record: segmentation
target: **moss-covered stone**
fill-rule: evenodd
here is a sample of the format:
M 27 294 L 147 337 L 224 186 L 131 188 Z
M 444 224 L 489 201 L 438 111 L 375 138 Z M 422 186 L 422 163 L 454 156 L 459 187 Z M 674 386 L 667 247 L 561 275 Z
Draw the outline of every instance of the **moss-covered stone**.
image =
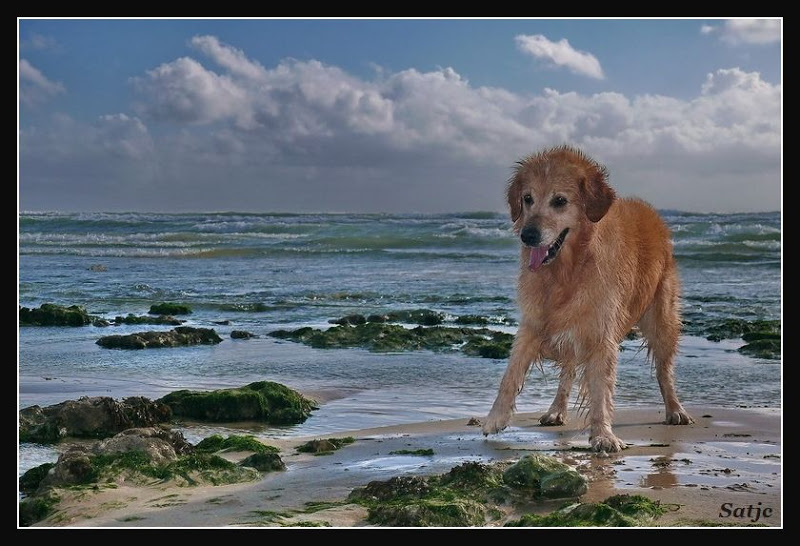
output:
M 126 316 L 116 316 L 113 321 L 113 325 L 136 325 L 140 324 L 157 325 L 169 325 L 178 326 L 185 322 L 170 315 L 147 316 L 147 315 L 138 316 L 133 314 L 129 314 Z
M 353 325 L 364 324 L 367 322 L 367 318 L 365 316 L 358 314 L 354 314 L 352 315 L 348 315 L 337 319 L 333 319 L 329 321 L 331 324 L 344 325 Z
M 578 497 L 587 491 L 587 480 L 575 470 L 554 458 L 532 453 L 523 457 L 504 472 L 503 479 L 504 483 L 515 489 L 529 490 L 534 497 L 540 497 L 552 499 L 561 498 Z
M 426 448 L 424 449 L 420 449 L 412 450 L 404 449 L 391 451 L 389 454 L 392 455 L 405 455 L 426 456 L 430 456 L 434 455 L 434 450 L 430 448 Z
M 26 498 L 19 502 L 19 518 L 18 522 L 20 527 L 28 527 L 44 519 L 54 512 L 55 508 L 59 501 L 58 497 L 54 495 L 39 496 L 41 497 Z
M 212 453 L 228 451 L 251 451 L 257 453 L 279 453 L 278 448 L 262 443 L 258 439 L 251 435 L 232 435 L 224 438 L 220 435 L 216 434 L 205 438 L 195 445 L 195 449 L 202 452 Z
M 758 358 L 778 360 L 781 358 L 781 335 L 772 331 L 760 331 L 756 332 L 748 332 L 741 337 L 747 343 L 738 349 L 740 353 Z
M 105 348 L 137 350 L 141 349 L 185 346 L 201 344 L 217 344 L 223 340 L 214 329 L 182 326 L 169 331 L 157 331 L 141 332 L 125 335 L 113 335 L 101 337 L 95 344 Z
M 455 499 L 451 500 L 433 499 L 424 499 L 413 503 L 393 505 L 376 505 L 368 510 L 368 522 L 378 525 L 393 527 L 467 527 L 484 526 L 486 519 L 484 506 L 477 502 L 469 499 Z
M 742 338 L 747 343 L 738 350 L 743 354 L 760 358 L 780 360 L 781 356 L 780 342 L 781 338 L 781 325 L 779 320 L 748 320 L 736 318 L 728 318 L 720 319 L 700 316 L 696 318 L 684 320 L 683 329 L 685 333 L 705 337 L 711 341 L 720 341 L 724 339 L 733 339 Z
M 158 400 L 171 408 L 174 416 L 214 422 L 259 421 L 274 424 L 295 424 L 304 422 L 317 407 L 313 401 L 284 385 L 275 382 L 261 381 L 238 388 L 224 389 L 206 392 L 183 390 L 173 392 Z
M 19 479 L 19 488 L 22 493 L 29 496 L 33 494 L 39 487 L 42 480 L 46 477 L 48 473 L 55 465 L 54 463 L 44 463 L 25 472 Z
M 445 314 L 427 309 L 419 309 L 415 310 L 407 310 L 391 312 L 386 315 L 389 322 L 397 322 L 427 326 L 433 326 L 441 324 L 445 318 Z
M 356 440 L 352 437 L 345 437 L 342 438 L 315 439 L 302 444 L 295 449 L 299 452 L 310 453 L 317 455 L 327 455 L 337 450 L 346 445 L 353 444 Z
M 167 422 L 173 417 L 169 406 L 143 397 L 129 397 L 118 401 L 108 397 L 82 397 L 46 407 L 30 406 L 19 411 L 19 442 L 42 443 L 55 443 L 67 437 L 86 438 L 107 438 L 129 428 L 147 427 Z
M 45 303 L 38 308 L 19 307 L 19 325 L 24 326 L 70 326 L 74 327 L 87 325 L 93 322 L 96 317 L 89 315 L 86 310 L 82 307 L 75 305 L 67 307 L 49 303 Z
M 248 331 L 240 330 L 232 330 L 229 336 L 233 339 L 246 339 L 257 338 L 258 336 Z
M 277 453 L 273 452 L 265 452 L 263 453 L 256 453 L 242 460 L 239 464 L 241 466 L 254 468 L 260 472 L 267 472 L 283 470 L 286 468 L 285 464 Z
M 395 324 L 369 322 L 353 326 L 347 324 L 332 327 L 324 331 L 306 327 L 291 331 L 283 330 L 273 331 L 268 335 L 281 339 L 287 339 L 321 349 L 344 348 L 362 348 L 375 352 L 399 352 L 413 350 L 452 351 L 462 347 L 467 354 L 492 358 L 504 358 L 508 356 L 513 339 L 512 335 L 487 329 L 457 328 L 436 326 L 432 327 L 419 326 L 411 329 Z
M 659 503 L 640 495 L 616 495 L 598 503 L 575 503 L 568 505 L 546 515 L 527 514 L 519 519 L 507 523 L 506 527 L 631 527 L 645 525 L 664 513 L 665 509 Z
M 191 314 L 192 310 L 188 305 L 184 304 L 168 302 L 159 303 L 151 305 L 148 313 L 155 315 L 182 315 Z

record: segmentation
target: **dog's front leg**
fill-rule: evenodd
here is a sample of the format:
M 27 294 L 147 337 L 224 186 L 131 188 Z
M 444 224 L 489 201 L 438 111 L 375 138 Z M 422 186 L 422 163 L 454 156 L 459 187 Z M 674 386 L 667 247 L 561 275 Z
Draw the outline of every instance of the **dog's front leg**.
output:
M 515 407 L 516 398 L 523 388 L 525 379 L 533 361 L 538 358 L 540 342 L 530 330 L 521 325 L 515 338 L 508 366 L 501 381 L 498 393 L 491 410 L 482 426 L 482 431 L 484 435 L 496 433 L 508 426 Z
M 614 405 L 613 399 L 616 376 L 617 358 L 616 347 L 608 349 L 598 351 L 587 359 L 583 373 L 584 391 L 588 396 L 589 406 L 590 434 L 590 443 L 593 450 L 600 452 L 618 452 L 628 446 L 612 432 Z

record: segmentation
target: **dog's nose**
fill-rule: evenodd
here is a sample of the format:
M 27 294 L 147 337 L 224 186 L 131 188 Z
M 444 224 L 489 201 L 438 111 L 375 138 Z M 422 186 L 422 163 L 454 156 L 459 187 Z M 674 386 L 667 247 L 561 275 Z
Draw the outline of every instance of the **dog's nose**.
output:
M 531 226 L 525 226 L 521 232 L 520 237 L 523 243 L 526 245 L 533 247 L 539 246 L 541 243 L 541 234 L 537 227 Z

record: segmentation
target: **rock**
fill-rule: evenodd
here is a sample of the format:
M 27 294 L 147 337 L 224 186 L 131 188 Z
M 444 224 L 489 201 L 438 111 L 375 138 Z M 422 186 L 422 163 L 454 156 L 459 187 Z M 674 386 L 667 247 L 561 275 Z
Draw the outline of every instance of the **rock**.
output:
M 553 499 L 562 498 L 578 497 L 587 491 L 587 480 L 574 469 L 554 458 L 542 455 L 534 454 L 523 457 L 503 473 L 503 480 L 505 484 L 515 489 L 530 490 L 534 497 L 541 497 Z
M 409 504 L 376 506 L 369 509 L 367 520 L 371 523 L 378 525 L 392 527 L 480 527 L 485 525 L 486 517 L 483 506 L 478 502 L 467 499 L 444 500 L 440 499 L 427 499 Z
M 38 489 L 42 480 L 47 476 L 50 471 L 56 465 L 53 463 L 44 463 L 25 472 L 19 479 L 19 491 L 26 495 L 31 497 Z
M 19 442 L 54 443 L 66 437 L 95 438 L 106 438 L 129 428 L 151 426 L 169 421 L 172 416 L 169 406 L 143 397 L 131 397 L 118 401 L 108 397 L 83 397 L 77 400 L 68 401 L 45 407 L 33 406 L 19 410 Z
M 107 268 L 105 265 L 99 264 L 94 264 L 86 268 L 90 271 L 97 272 L 107 272 Z
M 247 331 L 241 330 L 232 330 L 229 336 L 233 339 L 246 339 L 257 338 L 258 336 L 254 334 Z
M 185 322 L 184 320 L 178 319 L 170 315 L 146 316 L 138 316 L 133 314 L 129 314 L 125 317 L 119 316 L 115 317 L 113 321 L 114 325 L 148 324 L 153 325 L 171 325 L 178 326 Z
M 214 329 L 183 326 L 169 331 L 155 331 L 141 332 L 125 335 L 111 335 L 100 338 L 96 343 L 105 348 L 139 350 L 137 349 L 173 347 L 201 344 L 217 344 L 223 340 Z
M 164 302 L 166 303 L 152 304 L 149 310 L 149 314 L 160 315 L 180 315 L 191 314 L 192 312 L 191 308 L 187 305 L 183 304 Z
M 282 470 L 286 468 L 285 464 L 277 453 L 270 452 L 266 453 L 256 453 L 242 460 L 239 464 L 241 466 L 254 468 L 260 472 L 268 472 Z
M 84 308 L 76 305 L 66 307 L 48 303 L 44 303 L 38 308 L 19 307 L 19 324 L 22 326 L 84 326 L 90 324 L 95 318 L 88 314 Z
M 217 434 L 202 439 L 195 447 L 199 451 L 213 453 L 231 451 L 251 451 L 255 453 L 278 453 L 278 448 L 263 443 L 251 435 L 231 435 L 225 438 Z
M 173 392 L 158 400 L 170 407 L 174 416 L 213 422 L 250 421 L 259 421 L 274 424 L 295 424 L 304 422 L 313 410 L 317 408 L 313 401 L 306 398 L 297 392 L 279 383 L 263 381 L 249 384 L 244 387 L 203 392 L 183 390 Z
M 175 460 L 178 455 L 184 455 L 193 452 L 194 448 L 183 436 L 181 432 L 154 427 L 128 428 L 113 437 L 102 441 L 95 449 L 96 453 L 108 454 L 121 453 L 132 451 L 144 452 L 148 460 L 156 464 L 162 464 Z
M 344 317 L 337 319 L 333 319 L 328 322 L 333 324 L 344 325 L 352 325 L 365 324 L 368 320 L 362 315 L 354 314 L 352 315 L 348 315 Z
M 527 514 L 518 520 L 509 521 L 505 526 L 510 527 L 630 527 L 646 525 L 664 513 L 666 509 L 658 503 L 640 495 L 630 495 L 625 494 L 608 497 L 604 502 L 592 503 L 576 503 L 568 505 L 548 514 Z
M 299 452 L 312 453 L 316 455 L 325 455 L 330 454 L 344 446 L 354 443 L 355 439 L 352 437 L 346 437 L 344 438 L 315 439 L 300 445 L 295 449 Z
M 426 309 L 420 309 L 416 310 L 407 310 L 387 313 L 388 321 L 393 322 L 398 322 L 428 326 L 433 326 L 441 324 L 444 320 L 445 314 Z
M 394 477 L 384 481 L 371 481 L 366 486 L 354 489 L 348 497 L 348 501 L 363 501 L 383 503 L 395 501 L 399 499 L 420 499 L 430 494 L 433 489 L 424 476 L 402 476 Z
M 306 344 L 316 348 L 364 348 L 374 352 L 396 352 L 412 350 L 428 350 L 439 351 L 456 350 L 460 347 L 466 353 L 472 356 L 481 356 L 489 358 L 506 358 L 510 352 L 513 335 L 482 328 L 421 327 L 411 329 L 395 324 L 368 322 L 357 326 L 343 325 L 335 326 L 323 331 L 307 327 L 291 331 L 280 330 L 269 333 L 271 337 L 290 340 Z

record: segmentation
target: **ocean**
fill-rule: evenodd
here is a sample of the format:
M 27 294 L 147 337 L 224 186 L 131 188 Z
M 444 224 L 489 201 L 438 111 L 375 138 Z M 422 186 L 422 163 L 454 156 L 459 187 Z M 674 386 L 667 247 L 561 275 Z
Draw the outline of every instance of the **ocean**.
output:
M 95 343 L 101 336 L 171 328 L 145 325 L 62 327 L 18 327 L 18 408 L 49 405 L 84 396 L 143 396 L 155 399 L 177 389 L 206 390 L 241 386 L 259 380 L 277 381 L 302 392 L 337 392 L 303 424 L 287 427 L 261 427 L 247 432 L 265 438 L 287 435 L 320 435 L 392 424 L 487 415 L 507 361 L 466 355 L 459 351 L 412 351 L 377 353 L 362 349 L 318 349 L 268 336 L 270 331 L 303 327 L 328 328 L 331 320 L 348 315 L 426 309 L 445 314 L 445 323 L 465 314 L 489 318 L 491 328 L 513 333 L 518 315 L 515 298 L 519 248 L 507 215 L 487 212 L 428 215 L 416 214 L 87 213 L 23 212 L 19 214 L 18 305 L 33 308 L 45 303 L 83 306 L 90 314 L 111 318 L 128 314 L 145 315 L 153 303 L 178 302 L 192 307 L 185 326 L 213 327 L 224 340 L 217 345 L 131 351 L 103 349 Z M 780 213 L 707 214 L 661 211 L 670 226 L 683 286 L 682 306 L 685 320 L 694 325 L 717 325 L 729 320 L 782 320 L 782 242 Z M 676 364 L 678 394 L 685 406 L 781 407 L 782 359 L 751 357 L 736 350 L 746 343 L 740 337 L 710 341 L 704 329 L 696 327 L 685 329 Z M 654 374 L 638 339 L 623 342 L 616 393 L 616 407 L 662 404 Z M 517 403 L 518 411 L 546 410 L 557 388 L 557 371 L 546 366 L 543 371 L 533 370 Z M 53 447 L 22 443 L 19 448 L 19 472 L 58 457 Z M 190 442 L 226 429 L 192 426 L 183 431 Z M 246 330 L 259 337 L 245 340 L 230 338 L 232 330 Z

